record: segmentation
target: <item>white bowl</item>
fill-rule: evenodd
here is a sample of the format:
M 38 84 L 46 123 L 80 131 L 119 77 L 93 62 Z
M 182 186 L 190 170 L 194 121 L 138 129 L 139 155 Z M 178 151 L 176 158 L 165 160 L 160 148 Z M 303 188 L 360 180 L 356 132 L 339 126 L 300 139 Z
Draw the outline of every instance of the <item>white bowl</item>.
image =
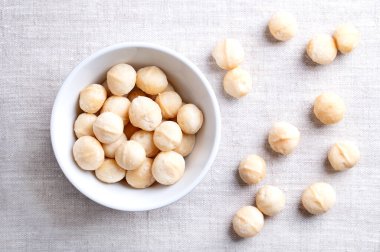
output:
M 79 64 L 69 75 L 58 92 L 52 112 L 51 123 L 51 141 L 56 158 L 62 170 L 70 182 L 81 192 L 89 198 L 102 205 L 115 209 L 127 211 L 143 211 L 162 207 L 172 203 L 189 193 L 202 179 L 209 169 L 216 155 L 220 140 L 221 123 L 219 107 L 214 93 L 208 81 L 196 66 L 179 54 L 166 48 L 152 44 L 140 43 L 122 43 L 105 48 L 92 55 Z M 92 172 L 81 170 L 74 161 L 72 154 L 72 147 L 75 141 L 73 130 L 73 125 L 78 113 L 78 99 L 80 91 L 87 85 L 93 83 L 102 83 L 105 78 L 107 70 L 114 65 L 123 62 L 130 64 L 136 68 L 151 65 L 155 65 L 164 70 L 168 78 L 185 102 L 194 103 L 202 110 L 205 118 L 203 126 L 197 135 L 194 150 L 186 159 L 186 170 L 182 179 L 172 186 L 155 185 L 146 189 L 134 189 L 128 186 L 126 182 L 113 184 L 106 184 L 99 181 Z

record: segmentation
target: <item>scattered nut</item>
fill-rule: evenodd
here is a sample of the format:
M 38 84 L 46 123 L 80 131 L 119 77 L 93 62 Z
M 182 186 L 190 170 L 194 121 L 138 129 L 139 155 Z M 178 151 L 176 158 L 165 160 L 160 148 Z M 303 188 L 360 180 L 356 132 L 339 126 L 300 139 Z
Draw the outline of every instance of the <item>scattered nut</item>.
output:
M 179 145 L 173 150 L 176 152 L 180 154 L 184 157 L 188 156 L 192 151 L 194 147 L 196 138 L 195 135 L 186 134 L 182 134 L 182 139 L 180 145 Z
M 183 176 L 185 169 L 185 160 L 181 155 L 176 152 L 172 151 L 166 152 L 160 152 L 156 157 L 153 162 L 152 167 L 152 173 L 157 182 L 164 185 L 171 185 L 177 182 Z
M 91 113 L 95 113 L 99 111 L 103 105 L 107 97 L 107 92 L 105 88 L 101 85 L 99 84 L 91 84 L 86 87 L 80 92 L 79 103 L 80 107 L 84 112 Z
M 115 183 L 122 180 L 125 177 L 126 171 L 119 166 L 114 159 L 105 159 L 103 163 L 99 168 L 95 170 L 95 174 L 98 179 L 103 182 L 108 183 Z
M 314 104 L 314 108 L 313 110 L 316 117 L 324 124 L 334 124 L 340 122 L 343 118 L 345 114 L 346 110 L 346 108 L 343 100 L 337 95 L 333 93 L 322 93 L 322 94 L 318 96 L 315 100 Z
M 129 107 L 131 103 L 130 102 L 127 98 L 119 96 L 112 96 L 108 98 L 107 98 L 101 110 L 101 113 L 108 112 L 112 112 L 117 115 L 121 117 L 124 123 L 124 125 L 128 123 L 129 121 L 128 113 Z
M 305 209 L 310 213 L 315 215 L 318 214 L 322 214 L 326 212 L 331 208 L 332 208 L 335 203 L 336 199 L 336 195 L 335 191 L 332 186 L 326 183 L 322 182 L 318 182 L 311 185 L 303 192 L 302 199 L 302 203 Z
M 355 166 L 358 162 L 360 158 L 360 152 L 356 145 L 352 142 L 345 141 L 341 141 L 333 145 L 330 150 L 328 154 L 328 159 L 330 163 L 334 170 L 339 171 L 341 171 L 349 169 Z
M 90 136 L 81 136 L 74 144 L 73 149 L 73 153 L 74 159 L 80 168 L 84 170 L 95 170 L 100 167 L 104 160 L 104 152 L 102 147 L 100 143 L 94 137 Z
M 266 161 L 259 156 L 255 155 L 248 155 L 247 157 L 240 162 L 239 169 L 239 174 L 241 178 L 245 183 L 250 184 L 256 184 L 260 182 L 266 175 Z
M 285 155 L 289 154 L 294 151 L 294 149 L 298 146 L 300 138 L 300 133 L 298 129 L 296 127 L 289 123 L 285 122 L 278 122 L 274 124 L 272 128 L 269 132 L 268 141 L 272 150 L 278 153 Z
M 77 138 L 79 138 L 83 136 L 94 136 L 93 129 L 93 125 L 97 118 L 97 116 L 93 114 L 85 113 L 81 113 L 77 118 L 74 124 L 74 131 Z
M 325 34 L 320 34 L 315 36 L 308 42 L 307 49 L 307 53 L 313 62 L 323 65 L 332 63 L 335 58 L 337 54 L 337 50 L 334 39 L 329 35 Z
M 269 185 L 266 185 L 259 189 L 259 190 L 257 194 L 256 195 L 256 203 L 257 207 L 260 211 L 266 215 L 271 216 L 273 216 L 277 214 L 281 211 L 282 211 L 285 206 L 285 195 L 282 190 L 281 190 L 277 187 Z
M 244 238 L 254 237 L 255 236 L 260 232 L 264 225 L 264 217 L 262 213 L 255 207 L 251 206 L 245 206 L 238 210 L 234 217 L 232 222 L 234 231 L 241 237 Z
M 129 141 L 125 141 L 120 145 L 116 151 L 115 155 L 115 159 L 118 165 L 125 169 L 126 170 L 132 170 L 136 169 L 140 166 L 142 165 L 146 158 L 146 154 L 144 149 L 142 145 L 135 141 L 131 140 Z
M 338 49 L 341 53 L 345 54 L 349 53 L 354 49 L 356 48 L 359 42 L 359 36 L 360 38 L 359 32 L 356 27 L 351 24 L 343 24 L 338 27 L 334 33 L 334 38 Z
M 201 110 L 196 106 L 193 104 L 187 104 L 182 106 L 179 110 L 177 114 L 177 122 L 181 128 L 184 133 L 189 134 L 193 134 L 197 133 L 202 126 L 203 122 L 203 114 Z
M 274 38 L 281 41 L 285 41 L 289 40 L 294 37 L 297 31 L 297 24 L 296 20 L 292 14 L 285 12 L 278 12 L 272 16 L 268 24 L 268 27 L 270 32 Z
M 248 94 L 252 89 L 252 80 L 250 75 L 247 71 L 242 69 L 239 67 L 236 68 L 227 72 L 224 78 L 223 83 L 224 88 L 225 92 L 232 96 L 236 98 L 240 98 Z
M 153 141 L 153 132 L 143 131 L 145 130 L 140 130 L 138 131 L 137 131 L 132 135 L 130 139 L 135 141 L 139 143 L 144 147 L 146 154 L 147 157 L 154 157 L 158 154 L 159 150 L 155 145 Z
M 100 114 L 97 118 L 93 125 L 93 130 L 96 137 L 100 142 L 107 144 L 114 142 L 119 139 L 123 132 L 124 126 L 123 121 L 120 116 L 117 115 L 111 112 L 105 112 L 101 114 Z
M 180 145 L 182 138 L 182 132 L 180 127 L 176 122 L 170 121 L 163 121 L 155 130 L 153 136 L 153 141 L 157 148 L 161 150 L 162 151 L 168 151 L 173 150 Z
M 155 66 L 148 66 L 150 67 L 145 67 L 138 70 L 137 73 L 136 86 L 146 93 L 152 95 L 156 95 L 159 93 L 164 91 L 168 84 L 167 78 L 164 72 L 159 68 Z
M 153 160 L 150 158 L 146 158 L 143 164 L 136 169 L 127 171 L 126 176 L 126 180 L 130 186 L 141 189 L 146 188 L 152 185 L 155 181 L 155 180 L 152 174 L 152 164 Z
M 147 97 L 139 96 L 133 100 L 130 106 L 129 113 L 129 117 L 130 121 L 134 126 L 142 129 L 146 131 L 152 131 L 160 124 L 162 120 L 162 116 L 160 108 L 153 100 Z
M 127 94 L 134 88 L 136 81 L 136 73 L 135 69 L 131 66 L 127 64 L 120 64 L 113 66 L 107 73 L 107 80 L 108 88 L 110 89 L 111 93 L 115 95 L 120 96 Z
M 243 62 L 244 58 L 244 50 L 242 46 L 238 40 L 234 39 L 225 39 L 218 42 L 213 50 L 212 55 L 213 56 L 215 60 L 217 65 L 221 68 L 227 70 L 231 70 L 235 68 L 241 63 Z

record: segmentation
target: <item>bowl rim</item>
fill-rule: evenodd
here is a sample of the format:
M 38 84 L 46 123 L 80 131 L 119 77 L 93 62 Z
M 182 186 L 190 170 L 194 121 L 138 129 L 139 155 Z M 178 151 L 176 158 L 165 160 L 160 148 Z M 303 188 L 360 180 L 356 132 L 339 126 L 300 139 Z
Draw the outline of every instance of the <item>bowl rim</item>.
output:
M 221 119 L 220 108 L 215 94 L 209 82 L 197 66 L 189 60 L 175 51 L 166 47 L 150 43 L 142 42 L 124 42 L 105 47 L 92 54 L 79 63 L 67 76 L 57 92 L 52 110 L 50 124 L 50 134 L 51 142 L 54 154 L 60 168 L 66 177 L 73 186 L 84 195 L 93 201 L 101 205 L 114 209 L 124 211 L 133 211 L 137 212 L 142 211 L 146 211 L 160 208 L 171 204 L 177 201 L 192 191 L 203 179 L 211 167 L 216 157 L 218 151 L 221 138 Z M 105 54 L 123 48 L 142 48 L 151 49 L 165 53 L 184 63 L 188 67 L 198 76 L 205 87 L 210 97 L 216 120 L 215 137 L 211 152 L 207 161 L 200 173 L 195 179 L 180 192 L 167 200 L 159 201 L 155 206 L 146 208 L 142 207 L 123 207 L 112 204 L 112 205 L 105 202 L 101 199 L 84 190 L 81 190 L 74 178 L 70 173 L 63 165 L 63 160 L 57 151 L 58 141 L 56 138 L 55 124 L 57 116 L 57 111 L 58 103 L 62 95 L 61 91 L 63 87 L 69 83 L 75 74 L 81 70 L 84 66 L 93 60 Z

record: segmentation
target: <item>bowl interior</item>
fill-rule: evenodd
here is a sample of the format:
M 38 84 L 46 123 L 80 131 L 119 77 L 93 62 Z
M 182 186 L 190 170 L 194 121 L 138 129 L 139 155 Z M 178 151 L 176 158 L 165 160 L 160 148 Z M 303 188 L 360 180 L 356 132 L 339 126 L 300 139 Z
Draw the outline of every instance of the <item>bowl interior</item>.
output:
M 194 65 L 172 51 L 160 47 L 149 45 L 134 45 L 122 44 L 103 49 L 88 58 L 75 68 L 63 84 L 57 96 L 53 110 L 51 124 L 51 133 L 53 148 L 58 161 L 64 173 L 74 186 L 89 198 L 101 204 L 115 209 L 133 211 L 147 210 L 157 208 L 172 203 L 186 194 L 197 185 L 206 173 L 214 159 L 219 144 L 220 126 L 219 108 L 214 94 L 208 82 Z M 197 104 L 204 113 L 204 125 L 198 133 L 196 139 L 196 144 L 193 151 L 186 159 L 186 170 L 182 180 L 171 186 L 163 186 L 156 184 L 148 189 L 134 189 L 128 186 L 125 182 L 113 184 L 106 184 L 99 181 L 92 172 L 84 171 L 77 166 L 72 155 L 72 147 L 76 139 L 73 132 L 73 125 L 77 115 L 77 111 L 79 92 L 87 85 L 93 83 L 102 83 L 109 68 L 118 63 L 129 63 L 137 69 L 144 66 L 155 65 L 164 70 L 169 80 L 185 102 Z

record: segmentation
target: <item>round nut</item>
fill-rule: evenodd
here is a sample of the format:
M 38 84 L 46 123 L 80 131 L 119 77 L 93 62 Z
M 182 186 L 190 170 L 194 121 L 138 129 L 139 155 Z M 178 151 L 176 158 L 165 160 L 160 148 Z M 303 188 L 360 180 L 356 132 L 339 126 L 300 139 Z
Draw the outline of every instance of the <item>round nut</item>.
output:
M 127 138 L 125 134 L 123 133 L 116 141 L 108 144 L 102 144 L 103 149 L 105 153 L 105 156 L 109 158 L 115 158 L 115 153 L 118 147 L 125 141 L 127 141 Z
M 248 155 L 247 157 L 240 162 L 239 169 L 239 174 L 241 178 L 245 183 L 250 184 L 256 184 L 260 182 L 266 175 L 266 161 L 259 156 L 255 155 Z
M 285 195 L 282 190 L 281 190 L 277 187 L 269 185 L 265 185 L 260 189 L 256 195 L 256 204 L 259 210 L 266 215 L 271 216 L 273 216 L 277 214 L 281 211 L 282 211 L 285 206 Z
M 346 107 L 343 100 L 337 95 L 333 93 L 323 93 L 320 95 L 315 99 L 314 106 L 313 110 L 315 115 L 318 119 L 320 121 L 324 124 L 334 124 L 340 122 L 343 118 L 345 114 L 346 110 Z
M 334 170 L 339 171 L 341 171 L 349 169 L 355 166 L 358 162 L 360 158 L 360 152 L 356 145 L 352 142 L 345 141 L 341 141 L 333 145 L 330 150 L 328 154 L 328 159 L 330 163 Z
M 146 131 L 152 131 L 160 124 L 162 120 L 162 116 L 160 108 L 153 100 L 147 97 L 139 96 L 132 101 L 129 111 L 129 117 L 130 121 L 134 126 L 142 129 Z
M 193 104 L 184 104 L 179 110 L 177 116 L 177 122 L 184 133 L 189 134 L 196 134 L 202 126 L 203 122 L 203 114 L 201 110 L 196 106 Z
M 178 112 L 178 111 L 182 105 L 182 100 L 180 96 L 174 91 L 164 91 L 166 92 L 159 93 L 156 98 L 155 101 L 160 107 L 162 114 L 163 118 L 168 119 L 175 118 Z
M 124 124 L 127 124 L 129 121 L 128 111 L 131 103 L 130 102 L 127 98 L 119 96 L 112 96 L 108 98 L 107 98 L 101 110 L 101 113 L 108 112 L 112 112 L 122 118 Z
M 164 185 L 171 185 L 177 182 L 183 176 L 185 169 L 185 160 L 181 155 L 176 152 L 172 151 L 166 152 L 160 152 L 156 157 L 153 162 L 152 167 L 152 173 L 157 182 Z
M 136 73 L 135 69 L 131 66 L 127 64 L 118 64 L 114 66 L 107 72 L 107 80 L 108 88 L 110 89 L 111 93 L 115 95 L 120 96 L 127 94 L 134 88 L 136 81 Z
M 77 138 L 79 138 L 83 136 L 94 136 L 93 127 L 93 125 L 97 118 L 97 116 L 93 114 L 85 113 L 81 113 L 77 118 L 74 124 L 74 131 Z
M 164 91 L 168 84 L 167 78 L 164 72 L 159 68 L 155 66 L 150 66 L 139 69 L 137 72 L 137 77 L 136 84 L 138 88 L 139 88 L 146 93 L 152 95 L 156 95 L 159 93 Z
M 179 145 L 173 150 L 176 152 L 180 154 L 184 157 L 188 156 L 192 151 L 194 147 L 196 138 L 195 135 L 186 134 L 182 134 L 182 139 L 180 145 Z
M 107 97 L 107 92 L 105 88 L 102 85 L 98 84 L 91 84 L 86 87 L 80 92 L 79 103 L 80 108 L 85 112 L 90 113 L 95 113 L 99 111 L 103 105 Z
M 344 54 L 350 53 L 352 50 L 356 48 L 359 42 L 360 37 L 359 32 L 356 28 L 356 27 L 351 24 L 343 24 L 338 27 L 334 33 L 333 37 L 334 37 L 337 47 L 340 52 Z
M 73 148 L 73 153 L 74 159 L 80 168 L 84 170 L 96 170 L 103 163 L 104 159 L 104 152 L 102 147 L 100 143 L 94 137 L 90 136 L 82 136 L 74 143 Z
M 149 157 L 153 157 L 157 155 L 159 151 L 159 149 L 154 145 L 153 136 L 153 132 L 143 131 L 144 130 L 141 130 L 137 131 L 132 135 L 130 139 L 140 143 L 144 148 L 146 153 L 146 156 Z
M 121 117 L 111 112 L 105 112 L 101 114 L 100 114 L 97 118 L 93 125 L 93 130 L 96 137 L 100 142 L 107 144 L 114 142 L 119 139 L 123 132 L 124 127 L 122 118 Z
M 250 75 L 247 71 L 242 69 L 239 67 L 236 68 L 227 72 L 224 78 L 223 83 L 224 89 L 226 93 L 236 98 L 240 98 L 248 94 L 252 89 L 252 80 Z
M 244 50 L 242 46 L 238 40 L 234 39 L 225 39 L 218 42 L 213 50 L 212 55 L 213 56 L 215 60 L 217 65 L 221 68 L 227 70 L 231 70 L 235 68 L 241 63 L 243 62 L 244 58 Z
M 126 170 L 132 170 L 136 169 L 140 166 L 142 165 L 146 158 L 146 154 L 144 149 L 142 145 L 135 141 L 131 140 L 129 141 L 125 141 L 120 145 L 116 151 L 115 155 L 115 159 L 119 166 L 120 166 Z
M 126 176 L 126 180 L 130 186 L 141 189 L 146 188 L 152 185 L 155 181 L 155 180 L 152 174 L 152 164 L 153 160 L 150 158 L 146 158 L 143 164 L 136 169 L 134 170 L 127 171 Z
M 336 199 L 336 195 L 335 191 L 332 186 L 326 183 L 322 182 L 318 182 L 311 185 L 303 192 L 302 199 L 302 203 L 305 209 L 310 213 L 315 215 L 318 214 L 322 214 L 326 212 L 331 208 L 332 208 L 335 203 Z
M 114 159 L 105 159 L 103 163 L 99 168 L 95 170 L 95 174 L 98 179 L 103 182 L 108 183 L 115 183 L 120 181 L 125 177 L 126 171 L 119 166 Z
M 285 122 L 278 122 L 274 124 L 272 128 L 269 132 L 268 140 L 269 144 L 273 151 L 285 155 L 289 154 L 294 151 L 294 149 L 298 146 L 300 138 L 300 133 L 298 129 L 294 126 L 289 123 Z
M 173 150 L 180 145 L 182 138 L 182 132 L 180 127 L 176 122 L 170 121 L 163 121 L 155 130 L 153 136 L 153 141 L 157 148 L 161 150 L 162 151 L 166 151 Z
M 272 16 L 268 24 L 268 27 L 270 32 L 275 39 L 282 41 L 286 41 L 292 38 L 293 38 L 297 31 L 297 24 L 296 20 L 292 14 L 285 12 L 278 12 Z
M 325 34 L 320 34 L 315 36 L 308 42 L 307 49 L 307 54 L 311 59 L 315 63 L 323 65 L 332 63 L 335 58 L 337 54 L 337 50 L 334 39 L 329 35 Z
M 264 217 L 262 213 L 255 207 L 251 206 L 245 206 L 238 210 L 233 218 L 232 222 L 234 231 L 241 237 L 244 238 L 254 237 L 255 236 L 260 232 L 264 225 Z

